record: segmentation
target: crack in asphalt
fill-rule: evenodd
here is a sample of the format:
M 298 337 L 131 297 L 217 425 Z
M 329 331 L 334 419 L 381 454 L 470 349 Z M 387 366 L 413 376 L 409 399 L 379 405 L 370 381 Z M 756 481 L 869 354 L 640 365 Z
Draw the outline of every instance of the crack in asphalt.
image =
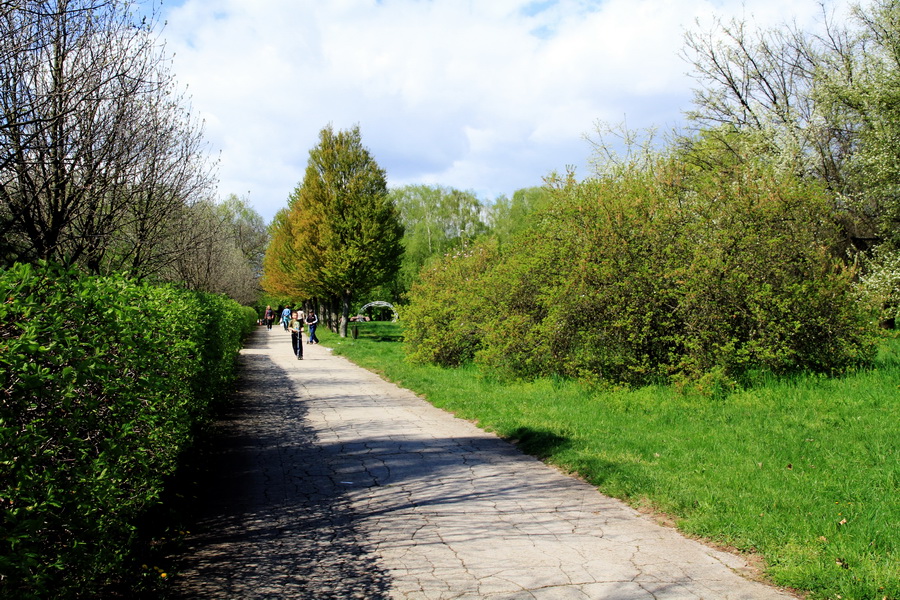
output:
M 172 582 L 174 598 L 305 599 L 552 600 L 587 599 L 638 600 L 791 600 L 789 593 L 739 576 L 748 568 L 746 561 L 681 536 L 584 483 L 523 454 L 514 446 L 337 357 L 321 346 L 306 346 L 304 361 L 292 360 L 289 337 L 261 328 L 241 354 L 241 376 L 233 409 L 218 425 L 219 442 L 209 456 L 209 472 L 195 534 L 191 535 Z

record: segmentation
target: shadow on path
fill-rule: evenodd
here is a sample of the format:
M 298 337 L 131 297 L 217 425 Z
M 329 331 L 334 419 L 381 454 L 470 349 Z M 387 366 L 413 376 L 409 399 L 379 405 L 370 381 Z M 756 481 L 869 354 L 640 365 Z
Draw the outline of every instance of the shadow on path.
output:
M 353 524 L 353 515 L 329 464 L 332 458 L 315 445 L 315 439 L 304 421 L 305 409 L 289 376 L 264 355 L 241 356 L 241 378 L 233 407 L 218 423 L 197 505 L 198 517 L 186 549 L 178 559 L 178 571 L 172 582 L 172 598 L 223 598 L 336 599 L 361 598 L 377 600 L 388 597 L 389 579 L 367 552 Z M 266 347 L 255 340 L 248 347 Z
M 552 469 L 504 441 L 431 406 L 414 395 L 314 346 L 302 362 L 292 359 L 289 337 L 264 331 L 252 338 L 241 356 L 241 380 L 233 409 L 219 421 L 217 444 L 209 454 L 209 472 L 198 504 L 200 515 L 173 582 L 173 598 L 258 599 L 386 599 L 390 597 L 441 600 L 560 600 L 564 598 L 594 598 L 608 600 L 790 600 L 789 595 L 738 576 L 748 567 L 744 561 L 685 538 L 648 520 L 622 503 L 601 495 L 594 487 Z M 521 447 L 541 456 L 566 445 L 570 440 L 554 432 L 523 427 L 515 433 Z

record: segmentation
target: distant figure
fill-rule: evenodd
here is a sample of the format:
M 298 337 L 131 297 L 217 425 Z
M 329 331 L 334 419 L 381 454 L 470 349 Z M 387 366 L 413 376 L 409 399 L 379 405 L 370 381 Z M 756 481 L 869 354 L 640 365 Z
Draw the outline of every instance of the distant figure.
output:
M 291 316 L 292 310 L 288 307 L 286 305 L 282 312 L 281 317 L 281 321 L 285 331 L 288 331 L 289 327 L 289 323 Z
M 309 330 L 308 335 L 308 344 L 319 343 L 319 341 L 315 334 L 316 327 L 318 322 L 318 319 L 316 315 L 314 310 L 310 310 L 305 320 Z
M 292 311 L 289 323 L 289 330 L 291 334 L 292 346 L 295 354 L 298 360 L 303 360 L 303 343 L 302 339 L 303 321 L 299 316 L 297 311 Z
M 268 304 L 265 310 L 264 317 L 266 324 L 268 330 L 271 330 L 275 317 L 275 311 Z

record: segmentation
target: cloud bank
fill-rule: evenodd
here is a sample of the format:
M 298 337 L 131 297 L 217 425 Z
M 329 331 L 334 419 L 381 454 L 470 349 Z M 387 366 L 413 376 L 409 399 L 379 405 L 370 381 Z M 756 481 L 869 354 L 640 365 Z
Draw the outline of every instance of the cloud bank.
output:
M 684 29 L 694 28 L 696 18 L 709 25 L 714 17 L 746 16 L 761 24 L 814 23 L 821 10 L 816 0 L 593 0 L 186 0 L 163 6 L 163 37 L 174 56 L 178 82 L 187 86 L 195 112 L 205 121 L 206 138 L 220 157 L 220 195 L 244 195 L 267 220 L 287 204 L 288 195 L 303 178 L 309 151 L 317 143 L 320 130 L 329 123 L 337 130 L 359 124 L 363 141 L 386 172 L 391 187 L 414 183 L 440 184 L 473 191 L 488 201 L 526 186 L 540 185 L 544 176 L 572 165 L 584 176 L 591 149 L 584 139 L 598 121 L 627 122 L 631 128 L 676 126 L 691 100 L 687 63 L 679 57 Z

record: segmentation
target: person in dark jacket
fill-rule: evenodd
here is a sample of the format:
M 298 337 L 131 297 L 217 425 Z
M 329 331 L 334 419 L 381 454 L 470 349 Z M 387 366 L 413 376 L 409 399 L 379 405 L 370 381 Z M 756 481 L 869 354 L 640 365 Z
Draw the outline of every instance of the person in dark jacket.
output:
M 308 344 L 319 343 L 319 341 L 315 333 L 318 320 L 314 310 L 310 310 L 306 318 L 306 322 L 308 329 Z

